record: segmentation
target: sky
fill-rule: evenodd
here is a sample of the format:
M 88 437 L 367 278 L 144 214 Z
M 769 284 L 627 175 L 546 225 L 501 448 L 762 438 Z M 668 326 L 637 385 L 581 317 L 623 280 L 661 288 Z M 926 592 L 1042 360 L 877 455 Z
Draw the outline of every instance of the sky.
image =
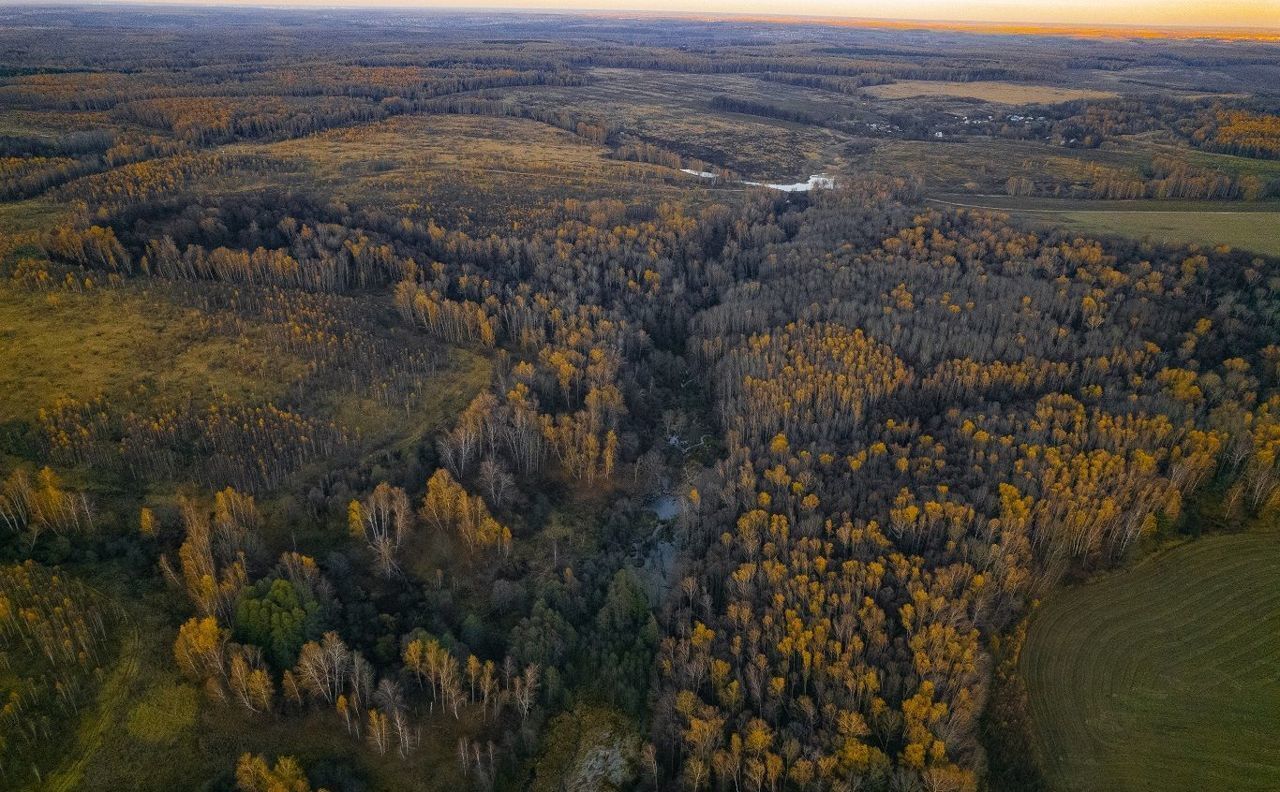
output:
M 880 19 L 956 21 L 1080 25 L 1112 25 L 1154 27 L 1172 26 L 1204 28 L 1246 27 L 1280 29 L 1280 0 L 1057 0 L 895 0 L 891 4 L 874 0 L 715 0 L 479 0 L 471 3 L 466 0 L 203 0 L 208 5 L 323 6 L 368 6 L 592 10 L 601 11 L 644 11 L 710 14 L 774 14 Z

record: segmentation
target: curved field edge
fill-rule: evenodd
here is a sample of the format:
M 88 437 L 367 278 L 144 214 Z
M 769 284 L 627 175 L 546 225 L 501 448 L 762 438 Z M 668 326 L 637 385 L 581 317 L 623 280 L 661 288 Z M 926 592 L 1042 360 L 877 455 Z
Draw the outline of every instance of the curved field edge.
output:
M 1030 693 L 1031 715 L 1041 762 L 1053 789 L 1071 792 L 1078 790 L 1272 790 L 1280 788 L 1280 752 L 1275 751 L 1275 729 L 1280 708 L 1280 532 L 1268 531 L 1207 537 L 1163 552 L 1132 568 L 1056 594 L 1033 619 L 1020 666 Z

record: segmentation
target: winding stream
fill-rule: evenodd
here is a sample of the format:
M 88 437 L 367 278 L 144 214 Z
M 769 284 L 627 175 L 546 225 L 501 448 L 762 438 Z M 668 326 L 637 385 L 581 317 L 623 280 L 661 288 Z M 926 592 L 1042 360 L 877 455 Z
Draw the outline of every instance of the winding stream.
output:
M 803 192 L 815 189 L 832 189 L 835 184 L 834 178 L 825 174 L 816 174 L 810 176 L 807 181 L 789 184 L 773 183 L 765 183 L 753 181 L 740 181 L 736 183 L 750 186 L 761 186 L 787 192 Z M 713 179 L 718 178 L 718 174 L 711 172 L 683 168 L 679 169 L 684 173 L 706 179 Z

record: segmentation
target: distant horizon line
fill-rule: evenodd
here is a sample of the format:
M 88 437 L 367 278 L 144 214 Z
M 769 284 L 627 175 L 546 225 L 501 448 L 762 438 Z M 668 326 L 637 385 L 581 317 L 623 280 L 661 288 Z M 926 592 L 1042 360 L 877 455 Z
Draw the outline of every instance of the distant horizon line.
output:
M 72 7 L 99 8 L 107 6 L 148 8 L 161 7 L 221 10 L 244 9 L 295 11 L 337 10 L 498 13 L 523 15 L 546 14 L 622 19 L 637 17 L 715 22 L 730 21 L 766 24 L 819 25 L 831 27 L 860 27 L 894 30 L 923 30 L 995 35 L 1056 35 L 1091 38 L 1145 38 L 1243 40 L 1280 43 L 1280 26 L 1246 25 L 1204 25 L 1168 22 L 1100 22 L 1096 23 L 1001 20 L 986 18 L 889 17 L 828 14 L 778 14 L 744 11 L 691 12 L 648 8 L 622 8 L 618 9 L 563 6 L 518 6 L 495 4 L 462 5 L 373 0 L 369 2 L 324 0 L 124 0 L 0 0 L 0 7 Z

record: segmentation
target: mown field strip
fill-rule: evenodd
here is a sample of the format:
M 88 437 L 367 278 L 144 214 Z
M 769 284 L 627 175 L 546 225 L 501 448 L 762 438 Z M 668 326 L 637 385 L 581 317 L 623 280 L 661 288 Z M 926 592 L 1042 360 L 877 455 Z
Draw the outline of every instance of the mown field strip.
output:
M 1134 568 L 1055 595 L 1034 618 L 1023 660 L 1042 760 L 1054 788 L 1062 790 L 1160 790 L 1280 790 L 1280 752 L 1275 742 L 1280 716 L 1280 532 L 1257 533 L 1209 537 L 1165 552 Z

